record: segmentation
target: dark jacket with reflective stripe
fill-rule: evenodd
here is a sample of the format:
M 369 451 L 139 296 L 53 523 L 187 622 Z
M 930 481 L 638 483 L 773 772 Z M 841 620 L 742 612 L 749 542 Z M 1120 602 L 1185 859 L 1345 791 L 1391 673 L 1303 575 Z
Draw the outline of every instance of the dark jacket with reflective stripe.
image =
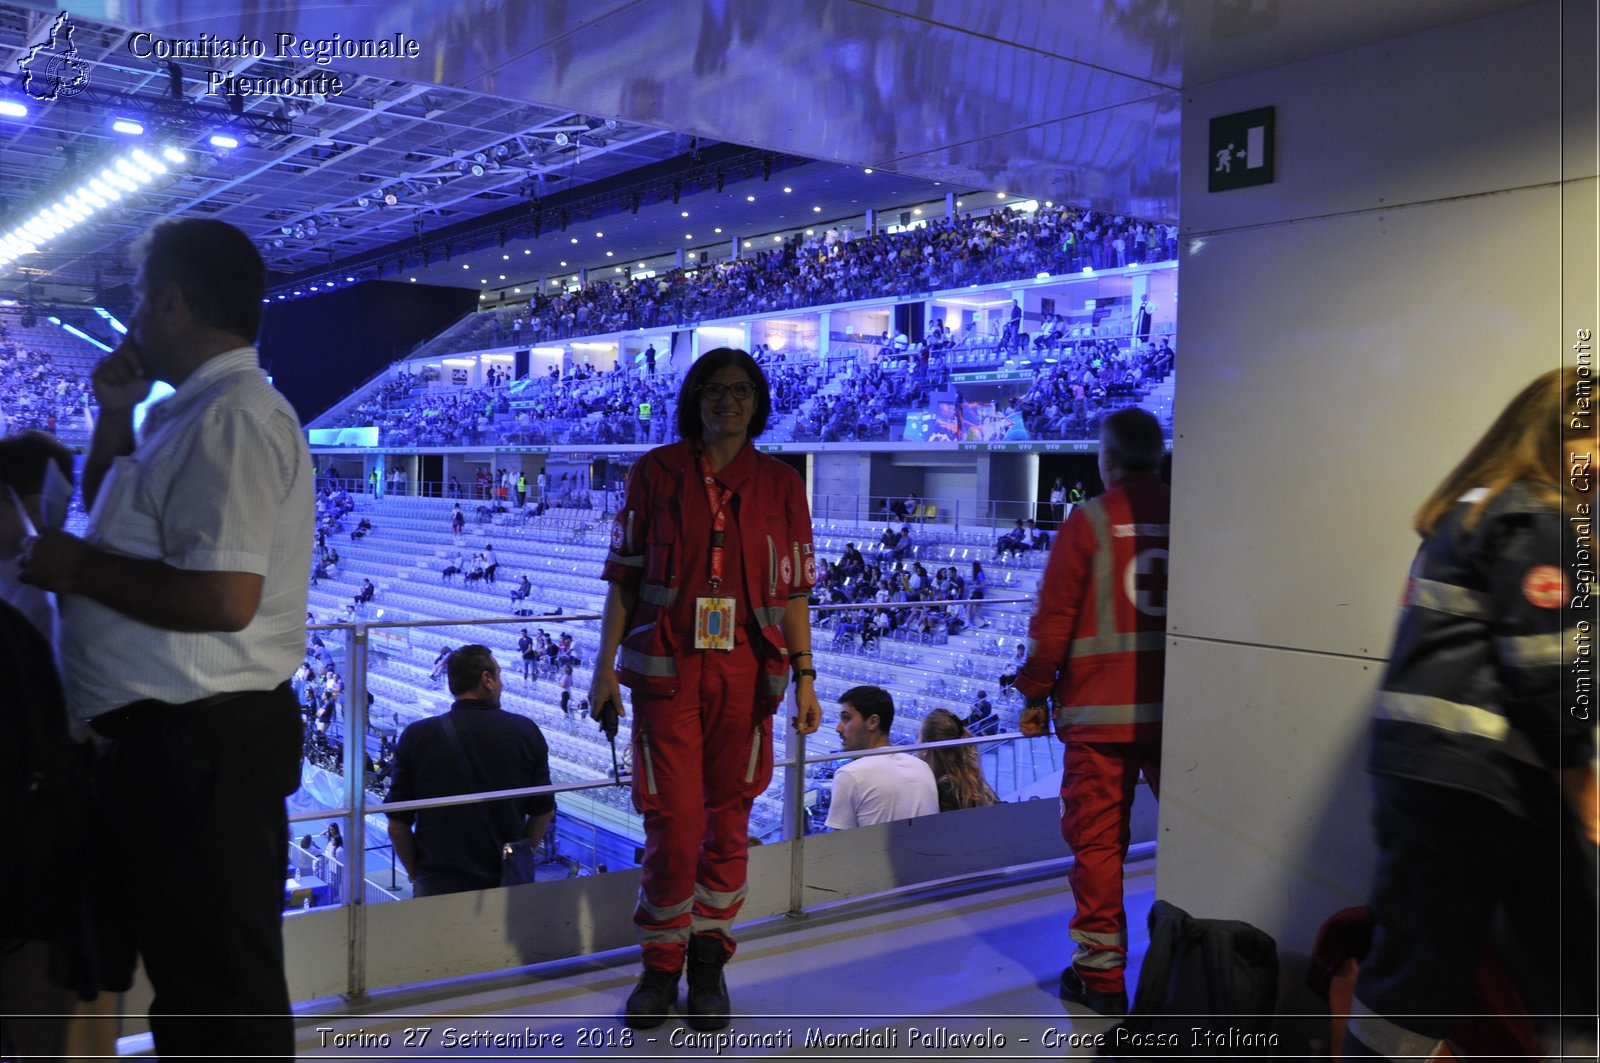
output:
M 691 443 L 684 441 L 650 450 L 631 471 L 624 506 L 616 516 L 603 578 L 636 588 L 639 600 L 619 650 L 618 677 L 637 696 L 669 697 L 677 693 L 677 654 L 696 651 L 678 644 L 666 615 L 683 585 L 677 536 L 683 524 L 680 507 L 690 492 L 704 492 Z M 744 586 L 753 600 L 740 602 L 741 624 L 753 620 L 759 634 L 752 633 L 752 646 L 764 668 L 758 694 L 769 712 L 781 704 L 790 675 L 782 620 L 790 595 L 804 595 L 815 582 L 809 511 L 800 477 L 789 466 L 756 451 L 758 470 L 738 501 L 741 519 L 737 521 Z
M 1594 557 L 1591 521 L 1572 522 L 1516 484 L 1488 503 L 1472 532 L 1462 524 L 1478 492 L 1463 497 L 1420 548 L 1412 566 L 1390 660 L 1375 702 L 1370 769 L 1377 772 L 1480 793 L 1519 814 L 1527 814 L 1518 777 L 1591 763 L 1595 754 L 1592 672 L 1586 694 L 1563 680 L 1564 662 L 1573 662 L 1579 639 L 1592 636 L 1594 609 L 1588 591 L 1594 565 L 1577 566 L 1579 540 L 1587 537 L 1589 557 Z M 1592 669 L 1593 647 L 1584 658 Z
M 1163 696 L 1170 505 L 1170 489 L 1153 473 L 1132 473 L 1097 499 L 1075 506 L 1055 542 L 1041 583 L 1037 610 L 1031 622 L 1029 656 L 1014 684 L 1019 693 L 1033 701 L 1052 694 L 1056 702 L 1055 724 L 1058 735 L 1088 741 L 1116 742 L 1159 738 Z

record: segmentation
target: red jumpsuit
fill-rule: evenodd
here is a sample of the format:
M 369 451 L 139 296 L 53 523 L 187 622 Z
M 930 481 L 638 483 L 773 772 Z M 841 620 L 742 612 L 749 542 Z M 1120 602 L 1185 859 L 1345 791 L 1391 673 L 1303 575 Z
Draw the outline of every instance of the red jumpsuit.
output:
M 692 444 L 683 441 L 648 452 L 630 474 L 624 506 L 617 516 L 603 577 L 632 589 L 639 597 L 619 651 L 619 678 L 633 693 L 634 804 L 644 817 L 646 841 L 635 921 L 641 935 L 646 969 L 680 970 L 691 934 L 718 934 L 731 955 L 734 945 L 729 929 L 746 896 L 749 812 L 772 777 L 772 715 L 787 687 L 789 668 L 781 621 L 790 596 L 804 596 L 816 580 L 809 514 L 802 480 L 788 467 L 748 446 L 715 476 L 719 490 L 731 491 L 719 595 L 736 599 L 735 647 L 729 652 L 693 648 L 694 599 L 708 595 L 712 516 Z
M 1135 784 L 1143 771 L 1153 793 L 1158 794 L 1170 505 L 1170 489 L 1153 473 L 1130 473 L 1100 498 L 1075 506 L 1054 545 L 1040 587 L 1038 608 L 1030 625 L 1030 654 L 1014 685 L 1030 701 L 1054 695 L 1056 732 L 1066 744 L 1062 790 L 1062 835 L 1076 857 L 1068 876 L 1077 906 L 1071 922 L 1075 969 L 1087 988 L 1098 993 L 1123 992 L 1128 938 L 1122 886 Z

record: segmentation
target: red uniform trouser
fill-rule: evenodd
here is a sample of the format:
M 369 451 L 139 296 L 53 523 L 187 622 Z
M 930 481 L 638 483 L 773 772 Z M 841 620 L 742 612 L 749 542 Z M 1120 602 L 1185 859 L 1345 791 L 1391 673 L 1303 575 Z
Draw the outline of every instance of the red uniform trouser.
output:
M 1126 742 L 1093 742 L 1071 739 L 1069 731 L 1064 760 L 1061 825 L 1063 837 L 1076 857 L 1067 875 L 1077 906 L 1070 923 L 1070 937 L 1076 945 L 1072 963 L 1086 987 L 1096 992 L 1113 993 L 1125 990 L 1124 972 L 1127 955 L 1127 925 L 1123 902 L 1123 864 L 1129 845 L 1131 812 L 1138 778 L 1142 770 L 1154 796 L 1159 792 L 1160 741 Z
M 748 818 L 755 798 L 769 786 L 773 768 L 771 715 L 758 707 L 757 684 L 761 671 L 755 655 L 744 645 L 729 651 L 694 653 L 678 658 L 679 693 L 671 698 L 634 698 L 634 805 L 644 815 L 645 843 L 639 900 L 633 918 L 640 931 L 645 968 L 674 971 L 682 968 L 691 933 L 719 935 L 731 956 L 734 946 L 729 929 L 747 894 Z

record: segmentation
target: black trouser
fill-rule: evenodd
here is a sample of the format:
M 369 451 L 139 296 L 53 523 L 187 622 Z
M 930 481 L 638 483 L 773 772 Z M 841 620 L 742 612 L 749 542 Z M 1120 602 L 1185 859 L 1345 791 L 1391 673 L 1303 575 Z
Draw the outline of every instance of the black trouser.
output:
M 1409 779 L 1374 775 L 1379 861 L 1370 904 L 1377 923 L 1372 949 L 1362 964 L 1354 994 L 1357 1018 L 1352 1019 L 1345 1057 L 1396 1057 L 1430 1052 L 1438 1041 L 1457 1032 L 1480 958 L 1498 914 L 1515 934 L 1516 955 L 1501 955 L 1510 970 L 1524 975 L 1518 985 L 1530 1014 L 1594 1015 L 1594 849 L 1579 838 L 1552 777 L 1529 776 L 1523 787 L 1528 815 L 1520 816 L 1478 794 Z
M 282 934 L 283 888 L 289 840 L 285 799 L 300 781 L 301 725 L 289 683 L 275 689 L 182 706 L 143 700 L 96 719 L 92 726 L 110 740 L 102 749 L 97 775 L 115 891 L 114 914 L 126 945 L 138 950 L 155 993 L 149 1019 L 158 1056 L 294 1058 L 294 1028 L 285 973 Z

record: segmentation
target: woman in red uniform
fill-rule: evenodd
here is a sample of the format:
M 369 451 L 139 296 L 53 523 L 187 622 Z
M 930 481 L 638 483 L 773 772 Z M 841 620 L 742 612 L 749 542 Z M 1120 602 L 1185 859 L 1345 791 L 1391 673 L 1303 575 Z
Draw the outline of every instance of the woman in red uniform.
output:
M 750 442 L 765 426 L 771 407 L 769 384 L 747 352 L 721 347 L 704 354 L 687 372 L 676 405 L 680 442 L 650 450 L 633 469 L 612 532 L 604 577 L 610 584 L 590 697 L 591 713 L 598 717 L 609 702 L 622 711 L 619 682 L 632 688 L 635 805 L 643 813 L 646 840 L 635 920 L 643 943 L 643 976 L 626 1004 L 626 1022 L 637 1029 L 658 1026 L 677 1000 L 680 971 L 689 968 L 686 1020 L 696 1029 L 716 1030 L 728 1025 L 730 1006 L 721 969 L 735 948 L 730 929 L 746 894 L 749 812 L 772 774 L 772 716 L 795 674 L 797 715 L 790 721 L 803 735 L 816 731 L 821 714 L 814 688 L 807 593 L 817 578 L 803 480 L 789 467 L 758 452 Z

